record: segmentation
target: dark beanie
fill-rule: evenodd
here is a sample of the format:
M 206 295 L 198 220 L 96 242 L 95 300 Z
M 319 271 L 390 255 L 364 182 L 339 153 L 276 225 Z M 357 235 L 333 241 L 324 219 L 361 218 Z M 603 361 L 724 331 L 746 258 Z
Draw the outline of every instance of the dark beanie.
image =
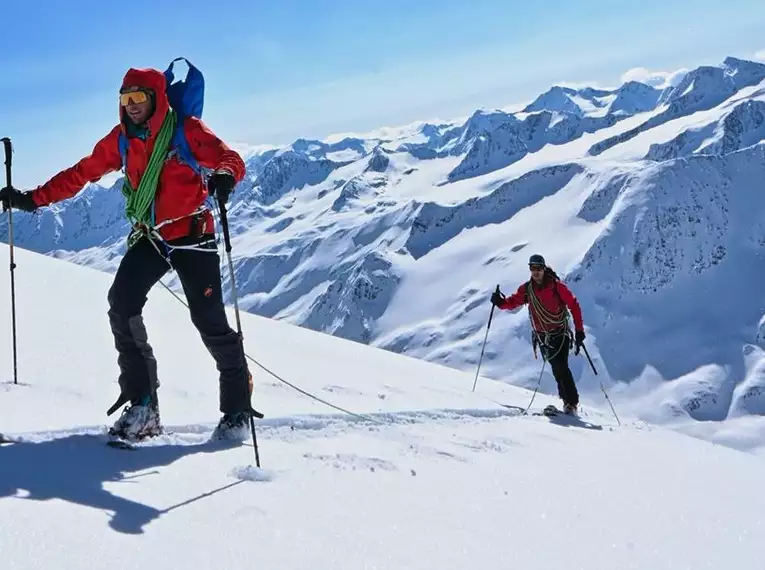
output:
M 545 260 L 543 256 L 538 254 L 533 254 L 529 259 L 529 265 L 540 265 L 546 267 L 546 265 Z

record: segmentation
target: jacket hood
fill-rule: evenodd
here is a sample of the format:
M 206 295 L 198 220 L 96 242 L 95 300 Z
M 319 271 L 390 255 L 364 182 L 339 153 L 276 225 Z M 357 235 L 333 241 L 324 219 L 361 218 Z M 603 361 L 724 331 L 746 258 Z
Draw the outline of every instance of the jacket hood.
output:
M 123 79 L 122 88 L 129 87 L 139 87 L 153 90 L 154 94 L 155 107 L 152 115 L 147 122 L 150 134 L 150 138 L 154 138 L 158 132 L 170 107 L 166 92 L 166 80 L 165 76 L 161 71 L 154 69 L 139 69 L 131 68 L 126 73 Z M 121 127 L 125 131 L 125 121 L 129 121 L 124 112 L 124 110 L 120 105 L 119 112 Z

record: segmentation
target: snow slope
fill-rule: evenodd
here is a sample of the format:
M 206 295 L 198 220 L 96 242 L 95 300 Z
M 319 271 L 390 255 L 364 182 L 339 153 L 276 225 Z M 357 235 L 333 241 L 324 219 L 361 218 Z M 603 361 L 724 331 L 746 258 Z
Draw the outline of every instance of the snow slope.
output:
M 599 398 L 601 381 L 640 417 L 717 437 L 718 430 L 733 429 L 746 449 L 762 443 L 765 395 L 753 361 L 765 345 L 764 307 L 757 283 L 762 267 L 763 225 L 760 186 L 765 174 L 762 143 L 765 136 L 765 65 L 727 57 L 723 62 L 689 71 L 678 83 L 659 88 L 631 81 L 614 89 L 553 87 L 516 113 L 482 108 L 461 121 L 422 123 L 365 134 L 340 135 L 321 141 L 299 139 L 288 147 L 260 149 L 247 154 L 248 175 L 236 191 L 230 210 L 235 268 L 244 310 L 468 372 L 475 371 L 489 315 L 488 296 L 498 283 L 507 292 L 526 280 L 528 255 L 542 252 L 582 301 L 589 346 L 599 372 L 596 377 L 583 358 L 572 358 L 573 372 L 584 394 Z M 16 217 L 17 243 L 30 249 L 112 273 L 124 252 L 125 227 L 119 190 L 92 185 L 76 198 L 34 216 Z M 528 387 L 536 385 L 540 364 L 531 351 L 526 313 L 495 315 L 482 368 L 487 376 Z M 550 375 L 544 374 L 541 389 L 547 394 L 556 392 Z M 7 230 L 0 217 L 0 240 Z
M 11 385 L 10 327 L 0 328 L 0 423 L 19 443 L 0 445 L 0 548 L 4 569 L 157 568 L 314 568 L 353 569 L 576 568 L 595 570 L 654 568 L 760 568 L 765 500 L 757 491 L 765 474 L 763 458 L 638 422 L 624 414 L 619 428 L 611 415 L 588 404 L 582 421 L 517 416 L 517 409 L 496 405 L 526 406 L 530 392 L 482 377 L 474 394 L 470 374 L 253 315 L 242 315 L 247 347 L 252 357 L 301 387 L 366 416 L 365 420 L 326 408 L 256 368 L 256 404 L 267 415 L 257 425 L 263 470 L 252 469 L 252 447 L 208 443 L 206 438 L 216 419 L 215 381 L 211 362 L 193 331 L 184 307 L 159 287 L 151 293 L 145 316 L 159 361 L 162 383 L 160 400 L 165 423 L 175 434 L 135 451 L 114 450 L 102 445 L 103 413 L 115 394 L 115 367 L 104 307 L 109 275 L 17 249 L 20 385 Z M 0 281 L 0 298 L 8 298 L 8 281 Z M 538 394 L 534 408 L 551 400 Z M 5 305 L 1 320 L 9 322 Z

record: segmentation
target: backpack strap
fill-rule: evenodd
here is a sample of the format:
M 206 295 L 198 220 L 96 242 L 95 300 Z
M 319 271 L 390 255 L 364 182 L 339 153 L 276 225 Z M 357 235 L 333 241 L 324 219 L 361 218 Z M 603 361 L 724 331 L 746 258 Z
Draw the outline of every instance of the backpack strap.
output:
M 177 125 L 171 140 L 171 150 L 168 155 L 168 159 L 176 156 L 179 162 L 186 164 L 194 170 L 199 175 L 204 178 L 205 171 L 194 156 L 192 152 L 186 136 L 183 123 Z
M 118 146 L 121 158 L 122 167 L 123 173 L 127 174 L 125 171 L 127 163 L 127 158 L 128 142 L 127 138 L 123 132 L 120 132 L 118 142 Z

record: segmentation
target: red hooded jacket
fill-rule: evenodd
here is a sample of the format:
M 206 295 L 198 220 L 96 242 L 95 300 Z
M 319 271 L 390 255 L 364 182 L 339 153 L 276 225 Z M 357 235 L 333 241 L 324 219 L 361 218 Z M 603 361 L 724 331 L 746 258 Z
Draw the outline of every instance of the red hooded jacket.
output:
M 577 299 L 568 287 L 562 281 L 555 281 L 551 276 L 546 276 L 541 285 L 537 285 L 531 281 L 535 295 L 545 309 L 550 313 L 559 314 L 566 306 L 571 313 L 576 331 L 583 331 L 584 329 L 581 309 Z M 512 295 L 505 298 L 504 302 L 497 307 L 503 310 L 514 310 L 527 303 L 527 283 L 523 283 Z M 554 329 L 556 325 L 547 325 L 541 321 L 532 305 L 529 306 L 534 330 L 538 332 L 548 332 Z
M 159 225 L 166 220 L 180 219 L 162 226 L 159 230 L 160 235 L 167 241 L 189 235 L 193 222 L 189 216 L 203 204 L 208 194 L 201 177 L 189 166 L 178 161 L 177 156 L 166 161 L 161 172 L 155 196 L 155 223 Z M 97 182 L 103 175 L 122 169 L 122 161 L 118 143 L 120 132 L 127 134 L 124 121 L 130 121 L 120 106 L 120 124 L 96 144 L 91 154 L 55 176 L 32 192 L 32 198 L 39 207 L 75 196 L 88 182 Z M 162 72 L 152 69 L 129 69 L 123 78 L 123 87 L 134 86 L 152 89 L 155 94 L 155 111 L 147 122 L 149 134 L 146 140 L 134 137 L 128 139 L 126 174 L 133 188 L 137 188 L 148 163 L 159 130 L 170 108 L 166 93 L 166 79 Z M 185 133 L 192 153 L 202 167 L 230 172 L 238 183 L 244 178 L 245 166 L 240 155 L 225 144 L 198 118 L 189 117 L 184 120 Z M 204 230 L 210 234 L 214 231 L 212 215 L 207 211 L 202 221 Z

